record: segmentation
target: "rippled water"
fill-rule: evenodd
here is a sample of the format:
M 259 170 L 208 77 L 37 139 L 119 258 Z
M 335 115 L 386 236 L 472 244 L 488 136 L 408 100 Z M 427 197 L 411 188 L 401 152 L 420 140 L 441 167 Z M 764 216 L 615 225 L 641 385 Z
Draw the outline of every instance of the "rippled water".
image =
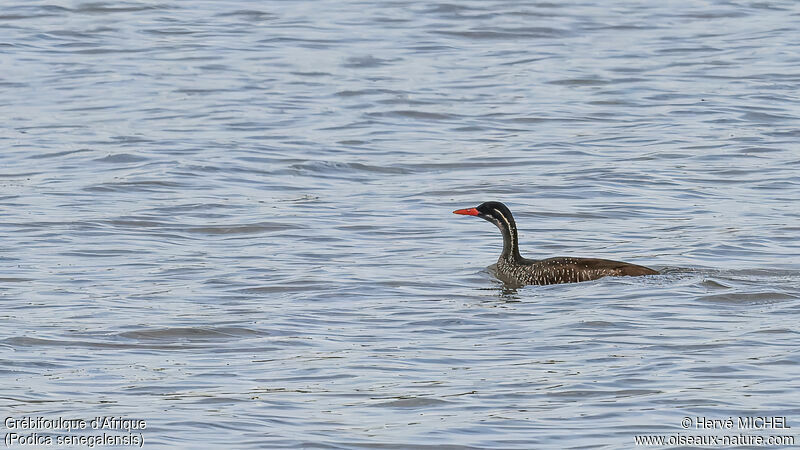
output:
M 680 426 L 683 417 L 781 416 L 800 427 L 798 320 L 800 316 L 800 96 L 800 6 L 795 2 L 453 2 L 162 2 L 145 0 L 114 3 L 16 0 L 0 9 L 0 115 L 0 193 L 3 273 L 0 282 L 0 404 L 5 417 L 86 418 L 105 416 L 145 419 L 144 448 L 634 448 L 634 435 L 691 433 Z M 487 272 L 502 247 L 498 231 L 486 222 L 450 213 L 489 200 L 502 200 L 516 213 L 524 256 L 592 256 L 624 260 L 661 269 L 661 276 L 506 289 Z

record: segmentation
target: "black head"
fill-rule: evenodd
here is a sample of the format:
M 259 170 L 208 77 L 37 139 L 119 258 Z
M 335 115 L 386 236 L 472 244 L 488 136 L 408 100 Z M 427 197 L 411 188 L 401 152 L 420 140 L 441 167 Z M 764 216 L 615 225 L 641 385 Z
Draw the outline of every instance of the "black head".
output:
M 488 201 L 474 208 L 463 209 L 454 211 L 455 214 L 468 215 L 476 216 L 493 223 L 502 229 L 505 228 L 512 228 L 514 223 L 512 213 L 503 203 L 495 201 Z
M 510 210 L 502 202 L 493 201 L 483 203 L 475 208 L 462 209 L 454 211 L 455 214 L 477 216 L 494 224 L 502 231 L 504 243 L 503 251 L 501 258 L 508 258 L 521 259 L 518 248 L 518 242 L 516 225 Z

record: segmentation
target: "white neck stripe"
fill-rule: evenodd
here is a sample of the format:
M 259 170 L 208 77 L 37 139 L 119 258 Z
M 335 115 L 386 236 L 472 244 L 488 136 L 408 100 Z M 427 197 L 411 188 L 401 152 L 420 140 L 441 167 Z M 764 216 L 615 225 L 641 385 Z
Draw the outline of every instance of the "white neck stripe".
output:
M 509 250 L 513 253 L 515 249 L 515 232 L 514 227 L 512 227 L 508 219 L 504 215 L 504 214 L 493 207 L 493 211 L 502 218 L 506 225 L 511 239 L 510 246 Z

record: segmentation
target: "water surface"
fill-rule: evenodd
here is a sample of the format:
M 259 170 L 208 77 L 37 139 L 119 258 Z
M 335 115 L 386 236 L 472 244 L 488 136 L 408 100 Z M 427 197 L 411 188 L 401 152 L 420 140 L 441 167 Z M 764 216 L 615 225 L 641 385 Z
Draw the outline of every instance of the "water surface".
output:
M 5 417 L 88 418 L 107 416 L 146 420 L 145 448 L 632 448 L 635 434 L 728 434 L 732 431 L 683 429 L 683 417 L 785 416 L 793 429 L 800 422 L 797 342 L 800 311 L 800 199 L 799 6 L 794 2 L 536 2 L 466 1 L 458 2 L 227 2 L 7 1 L 0 13 L 0 116 L 0 194 L 3 273 L 0 277 L 0 405 Z M 487 272 L 502 247 L 498 230 L 484 222 L 450 213 L 489 200 L 502 200 L 514 211 L 525 257 L 580 256 L 618 259 L 661 269 L 664 275 L 641 278 L 609 278 L 587 283 L 506 289 Z M 750 433 L 791 435 L 791 429 Z

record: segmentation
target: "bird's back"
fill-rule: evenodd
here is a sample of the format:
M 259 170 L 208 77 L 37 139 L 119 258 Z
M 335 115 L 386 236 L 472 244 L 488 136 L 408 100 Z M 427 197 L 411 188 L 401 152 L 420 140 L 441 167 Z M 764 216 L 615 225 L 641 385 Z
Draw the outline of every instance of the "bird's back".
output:
M 524 258 L 522 262 L 498 261 L 496 268 L 499 276 L 513 282 L 524 284 L 544 285 L 588 281 L 608 276 L 637 276 L 658 274 L 657 271 L 638 265 L 623 262 L 601 259 L 587 258 L 556 257 L 540 260 L 529 260 Z

